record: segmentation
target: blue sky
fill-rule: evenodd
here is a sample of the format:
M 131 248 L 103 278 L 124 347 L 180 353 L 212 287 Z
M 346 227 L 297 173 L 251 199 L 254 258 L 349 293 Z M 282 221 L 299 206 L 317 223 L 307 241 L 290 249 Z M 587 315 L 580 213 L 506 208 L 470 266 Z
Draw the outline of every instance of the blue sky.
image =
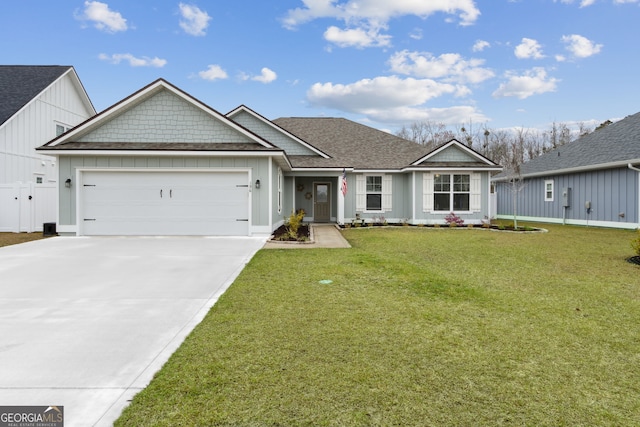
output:
M 390 131 L 419 120 L 495 129 L 515 127 L 548 128 L 551 122 L 598 124 L 608 119 L 618 119 L 640 111 L 640 86 L 637 73 L 640 33 L 640 0 L 320 0 L 148 1 L 4 0 L 0 15 L 0 49 L 3 64 L 73 65 L 98 112 L 161 77 L 224 114 L 242 103 L 271 119 L 286 116 L 340 116 Z

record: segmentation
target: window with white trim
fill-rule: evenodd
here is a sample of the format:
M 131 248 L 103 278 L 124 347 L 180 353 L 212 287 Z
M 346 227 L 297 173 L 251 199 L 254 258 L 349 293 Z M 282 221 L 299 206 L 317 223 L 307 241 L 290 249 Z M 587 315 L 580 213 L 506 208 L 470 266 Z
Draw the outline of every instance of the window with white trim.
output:
M 433 182 L 433 190 L 434 210 L 446 212 L 457 211 L 470 211 L 471 182 L 471 178 L 469 174 L 435 174 Z
M 71 129 L 71 127 L 56 123 L 56 137 L 61 135 Z
M 358 174 L 356 177 L 356 212 L 363 212 L 379 213 L 392 211 L 393 199 L 392 192 L 393 182 L 392 175 L 388 174 L 375 175 L 375 174 L 368 175 Z
M 366 176 L 366 211 L 382 211 L 382 176 Z
M 553 202 L 554 200 L 554 181 L 552 180 L 546 180 L 544 181 L 545 187 L 545 196 L 544 200 L 547 201 Z

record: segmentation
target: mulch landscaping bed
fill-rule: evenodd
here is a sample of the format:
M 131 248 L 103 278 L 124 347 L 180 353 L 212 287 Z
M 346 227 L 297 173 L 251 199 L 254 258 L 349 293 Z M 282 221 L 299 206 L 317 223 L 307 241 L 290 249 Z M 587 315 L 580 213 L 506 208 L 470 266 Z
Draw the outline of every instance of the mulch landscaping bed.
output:
M 272 239 L 275 241 L 299 241 L 296 239 L 288 238 L 284 239 L 281 237 L 288 234 L 286 226 L 282 225 L 272 233 Z M 310 237 L 310 229 L 309 225 L 301 225 L 298 230 L 298 235 L 301 237 L 306 237 L 308 240 Z

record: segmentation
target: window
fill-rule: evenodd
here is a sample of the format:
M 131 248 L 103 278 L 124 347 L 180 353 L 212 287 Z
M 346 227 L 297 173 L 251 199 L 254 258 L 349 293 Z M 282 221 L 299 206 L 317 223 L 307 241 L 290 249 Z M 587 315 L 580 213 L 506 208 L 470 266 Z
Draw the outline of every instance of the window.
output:
M 382 176 L 366 176 L 366 211 L 382 211 Z
M 67 129 L 65 126 L 58 124 L 56 124 L 56 137 L 61 135 L 61 134 L 65 133 Z
M 356 212 L 367 212 L 376 213 L 391 212 L 393 209 L 393 198 L 392 194 L 393 178 L 392 174 L 372 175 L 356 174 Z
M 553 201 L 554 199 L 554 181 L 552 180 L 545 180 L 545 201 Z
M 471 180 L 470 175 L 466 174 L 436 174 L 433 183 L 433 189 L 434 211 L 470 211 Z

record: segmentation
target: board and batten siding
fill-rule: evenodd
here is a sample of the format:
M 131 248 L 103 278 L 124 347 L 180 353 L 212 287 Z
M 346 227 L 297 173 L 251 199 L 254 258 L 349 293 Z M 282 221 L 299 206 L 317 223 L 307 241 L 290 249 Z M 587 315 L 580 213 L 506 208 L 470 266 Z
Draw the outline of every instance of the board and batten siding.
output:
M 76 198 L 77 190 L 75 186 L 77 177 L 76 170 L 85 168 L 110 169 L 138 169 L 142 171 L 147 168 L 172 170 L 193 169 L 208 169 L 212 170 L 242 168 L 251 170 L 251 179 L 254 184 L 257 179 L 266 184 L 261 189 L 252 191 L 252 226 L 270 227 L 268 213 L 269 195 L 268 182 L 270 177 L 269 172 L 269 166 L 270 158 L 233 158 L 197 157 L 145 157 L 107 156 L 103 157 L 91 156 L 60 156 L 59 161 L 59 179 L 62 184 L 68 178 L 72 178 L 72 188 L 67 188 L 63 185 L 59 185 L 59 224 L 63 226 L 68 225 L 77 225 L 76 212 Z
M 536 218 L 542 221 L 554 220 L 561 223 L 564 213 L 567 223 L 585 224 L 588 220 L 606 223 L 602 225 L 632 225 L 638 223 L 638 180 L 638 172 L 625 168 L 615 168 L 572 174 L 556 175 L 524 180 L 524 189 L 516 194 L 517 202 L 516 209 L 519 217 Z M 513 194 L 508 183 L 497 182 L 496 189 L 498 200 L 498 216 L 503 217 L 513 216 Z M 545 181 L 553 181 L 553 201 L 545 201 Z M 570 207 L 564 210 L 562 193 L 564 188 L 570 188 Z M 591 202 L 590 214 L 584 206 L 587 201 Z
M 95 112 L 89 110 L 80 97 L 69 73 L 60 78 L 0 127 L 0 184 L 5 184 L 17 182 L 33 182 L 35 174 L 42 174 L 44 182 L 52 182 L 56 180 L 55 169 L 55 158 L 36 153 L 35 148 L 41 146 L 56 137 L 56 123 L 68 128 L 77 125 L 92 116 Z

